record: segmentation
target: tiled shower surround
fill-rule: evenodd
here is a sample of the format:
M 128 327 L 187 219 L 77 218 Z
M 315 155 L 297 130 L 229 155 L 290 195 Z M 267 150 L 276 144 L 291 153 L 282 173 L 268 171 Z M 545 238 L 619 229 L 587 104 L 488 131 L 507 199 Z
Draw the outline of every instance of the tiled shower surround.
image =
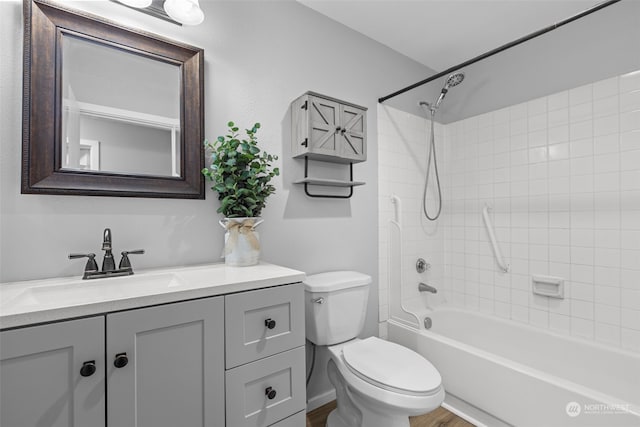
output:
M 416 279 L 413 264 L 419 254 L 435 266 L 424 278 L 436 287 L 448 304 L 479 311 L 560 333 L 593 340 L 640 353 L 640 72 L 633 72 L 439 127 L 440 141 L 438 148 L 444 203 L 443 213 L 437 224 L 420 227 L 420 200 L 425 171 L 428 121 L 384 106 L 379 107 L 379 166 L 381 323 L 388 314 L 385 296 L 388 286 L 388 222 L 393 212 L 389 197 L 396 193 L 403 201 L 404 216 L 416 227 L 403 235 L 405 281 Z M 556 299 L 534 295 L 531 289 L 531 277 L 534 273 L 565 278 L 565 299 Z M 497 266 L 482 219 L 482 210 L 486 203 L 491 207 L 497 240 L 510 271 L 504 274 Z M 426 298 L 405 292 L 403 298 Z M 442 303 L 434 298 L 427 303 Z M 381 334 L 386 333 L 382 322 Z

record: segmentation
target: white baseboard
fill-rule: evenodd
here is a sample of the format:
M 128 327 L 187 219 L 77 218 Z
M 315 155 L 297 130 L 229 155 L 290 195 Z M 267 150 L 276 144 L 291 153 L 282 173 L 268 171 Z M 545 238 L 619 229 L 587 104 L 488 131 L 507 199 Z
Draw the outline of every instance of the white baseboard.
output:
M 313 397 L 312 397 L 307 400 L 307 413 L 336 399 L 336 394 L 334 388 L 324 393 Z

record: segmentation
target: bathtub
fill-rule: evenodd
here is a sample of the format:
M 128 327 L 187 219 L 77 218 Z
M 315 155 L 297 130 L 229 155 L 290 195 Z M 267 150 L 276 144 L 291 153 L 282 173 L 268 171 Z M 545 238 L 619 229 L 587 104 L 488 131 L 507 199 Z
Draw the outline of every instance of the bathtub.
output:
M 388 339 L 415 350 L 432 362 L 442 375 L 445 390 L 454 400 L 476 408 L 507 424 L 526 427 L 569 427 L 574 426 L 623 427 L 640 426 L 640 354 L 614 349 L 596 343 L 561 335 L 487 315 L 451 308 L 440 308 L 425 314 L 433 320 L 430 330 L 414 328 L 390 318 L 388 322 Z

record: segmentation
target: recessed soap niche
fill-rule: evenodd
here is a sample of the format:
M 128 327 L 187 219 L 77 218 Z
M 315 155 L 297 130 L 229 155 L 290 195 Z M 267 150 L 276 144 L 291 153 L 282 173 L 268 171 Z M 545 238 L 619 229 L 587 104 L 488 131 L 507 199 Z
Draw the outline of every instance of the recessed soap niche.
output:
M 560 277 L 537 275 L 532 275 L 532 290 L 534 294 L 560 299 L 564 299 L 564 279 Z

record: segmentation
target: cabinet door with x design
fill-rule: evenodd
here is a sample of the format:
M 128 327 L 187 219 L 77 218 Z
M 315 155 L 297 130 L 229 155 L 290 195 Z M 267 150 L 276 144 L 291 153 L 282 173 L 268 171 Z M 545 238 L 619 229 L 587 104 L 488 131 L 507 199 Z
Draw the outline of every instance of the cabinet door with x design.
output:
M 338 146 L 340 150 L 340 156 L 353 162 L 360 162 L 366 160 L 366 118 L 364 110 L 347 105 L 340 105 L 340 121 L 341 127 L 338 142 Z
M 293 125 L 292 133 L 294 141 L 293 148 L 294 157 L 302 157 L 306 156 L 312 159 L 343 163 L 354 163 L 366 161 L 366 109 L 313 93 L 307 93 L 292 103 Z

